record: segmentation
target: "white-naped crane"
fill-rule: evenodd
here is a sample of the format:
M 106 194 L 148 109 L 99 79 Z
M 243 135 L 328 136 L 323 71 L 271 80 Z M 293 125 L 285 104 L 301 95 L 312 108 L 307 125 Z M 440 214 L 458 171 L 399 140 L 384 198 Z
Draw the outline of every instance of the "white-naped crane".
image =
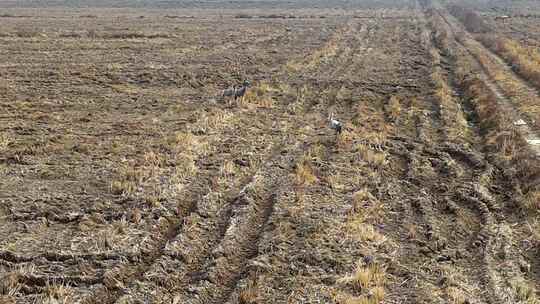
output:
M 335 134 L 340 134 L 342 133 L 343 125 L 342 123 L 334 118 L 334 114 L 335 113 L 331 112 L 328 118 L 330 127 L 332 129 L 337 133 Z

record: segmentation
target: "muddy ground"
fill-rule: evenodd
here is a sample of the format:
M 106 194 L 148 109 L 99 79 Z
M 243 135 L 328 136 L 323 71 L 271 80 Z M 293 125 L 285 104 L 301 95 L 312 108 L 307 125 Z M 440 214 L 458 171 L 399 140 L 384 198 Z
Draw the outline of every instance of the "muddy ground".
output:
M 490 67 L 516 77 L 495 58 L 487 68 L 474 55 L 488 51 L 475 44 L 474 35 L 462 35 L 463 27 L 440 7 L 412 1 L 334 4 L 329 7 L 298 4 L 291 10 L 248 8 L 240 11 L 221 7 L 128 8 L 118 9 L 58 7 L 46 9 L 14 8 L 14 3 L 5 0 L 0 41 L 0 303 L 508 303 L 538 303 L 540 232 L 538 209 L 523 208 L 524 195 L 514 175 L 496 161 L 487 145 L 485 127 L 454 78 L 460 62 L 445 52 L 432 36 L 439 26 L 448 32 L 451 49 L 494 90 L 513 118 L 531 119 L 508 93 L 490 74 Z M 246 79 L 253 83 L 243 99 L 229 103 L 220 97 L 221 90 Z M 439 73 L 451 91 L 451 99 L 442 102 L 435 78 Z M 327 124 L 330 113 L 345 125 L 338 135 Z M 433 18 L 443 18 L 442 26 L 434 25 Z

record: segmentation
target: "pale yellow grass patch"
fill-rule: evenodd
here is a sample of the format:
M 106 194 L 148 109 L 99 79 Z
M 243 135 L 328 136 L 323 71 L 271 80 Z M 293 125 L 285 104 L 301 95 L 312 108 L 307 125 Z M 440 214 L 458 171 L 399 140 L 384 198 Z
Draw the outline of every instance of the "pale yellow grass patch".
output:
M 310 185 L 318 181 L 318 179 L 315 175 L 312 166 L 311 162 L 307 157 L 303 157 L 300 161 L 301 162 L 297 163 L 295 172 L 296 180 L 297 184 L 302 185 Z

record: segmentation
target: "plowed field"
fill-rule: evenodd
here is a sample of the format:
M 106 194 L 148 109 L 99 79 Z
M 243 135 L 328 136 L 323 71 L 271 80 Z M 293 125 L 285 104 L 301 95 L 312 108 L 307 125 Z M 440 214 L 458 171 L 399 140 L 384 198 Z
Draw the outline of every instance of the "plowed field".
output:
M 50 1 L 54 7 L 32 8 L 42 4 L 1 1 L 0 22 L 0 303 L 460 303 L 540 303 L 540 159 L 538 91 L 484 46 L 442 4 L 420 1 L 292 3 L 287 10 L 268 3 L 210 2 L 198 5 L 121 8 L 124 1 L 107 10 L 107 2 L 96 1 L 95 7 L 78 7 Z M 222 90 L 246 80 L 251 83 L 244 98 L 229 102 L 221 96 Z M 328 124 L 331 115 L 344 125 L 338 135 Z

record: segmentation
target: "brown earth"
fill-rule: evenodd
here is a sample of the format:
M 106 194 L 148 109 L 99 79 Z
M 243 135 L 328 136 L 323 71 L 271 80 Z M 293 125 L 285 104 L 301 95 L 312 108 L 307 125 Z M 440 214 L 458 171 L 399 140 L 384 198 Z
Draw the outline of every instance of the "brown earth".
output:
M 299 5 L 290 10 L 252 8 L 241 10 L 211 8 L 136 8 L 118 9 L 58 7 L 51 9 L 10 8 L 1 19 L 0 123 L 0 303 L 508 303 L 538 303 L 540 235 L 539 208 L 540 190 L 532 174 L 526 185 L 515 162 L 502 163 L 499 151 L 493 151 L 489 135 L 492 131 L 459 78 L 462 73 L 477 74 L 514 119 L 527 114 L 489 72 L 475 53 L 486 52 L 438 4 L 388 1 L 373 6 L 352 2 L 350 10 L 336 1 L 331 8 Z M 219 95 L 222 90 L 245 79 L 253 82 L 245 98 L 229 105 Z M 345 125 L 339 136 L 328 126 L 330 113 Z M 494 59 L 490 66 L 513 76 Z

